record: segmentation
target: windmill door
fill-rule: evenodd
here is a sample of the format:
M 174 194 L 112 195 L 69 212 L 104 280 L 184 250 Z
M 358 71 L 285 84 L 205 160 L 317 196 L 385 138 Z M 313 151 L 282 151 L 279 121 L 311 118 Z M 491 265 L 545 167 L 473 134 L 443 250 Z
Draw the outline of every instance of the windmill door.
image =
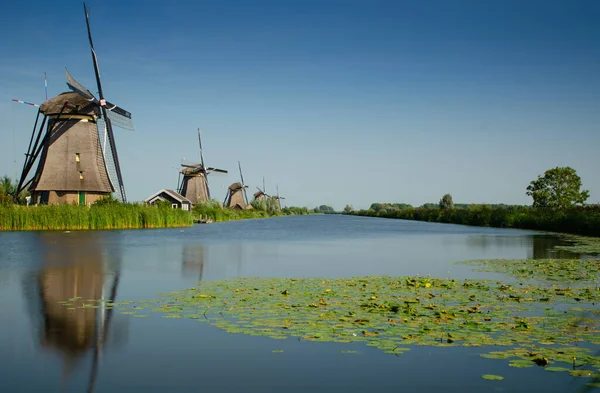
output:
M 84 206 L 86 203 L 85 192 L 79 192 L 79 205 Z

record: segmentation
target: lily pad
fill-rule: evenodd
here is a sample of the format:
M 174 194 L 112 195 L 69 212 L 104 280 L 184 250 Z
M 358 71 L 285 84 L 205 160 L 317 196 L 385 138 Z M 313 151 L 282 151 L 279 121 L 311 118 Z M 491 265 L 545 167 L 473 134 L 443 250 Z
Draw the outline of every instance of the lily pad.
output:
M 563 367 L 555 366 L 550 366 L 543 368 L 547 371 L 552 372 L 567 372 L 571 371 L 571 369 Z
M 504 377 L 502 376 L 490 374 L 485 374 L 481 376 L 481 377 L 486 380 L 504 380 Z
M 511 360 L 509 364 L 510 367 L 521 368 L 526 368 L 533 367 L 534 365 L 534 363 L 530 360 L 521 359 L 519 360 Z

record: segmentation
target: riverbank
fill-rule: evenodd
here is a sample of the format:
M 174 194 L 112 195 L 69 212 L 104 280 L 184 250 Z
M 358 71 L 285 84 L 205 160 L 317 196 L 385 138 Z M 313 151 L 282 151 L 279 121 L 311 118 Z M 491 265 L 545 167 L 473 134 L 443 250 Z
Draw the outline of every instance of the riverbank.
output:
M 95 206 L 90 207 L 74 205 L 30 206 L 29 207 L 16 205 L 6 206 L 0 206 L 0 231 L 51 230 L 92 230 L 115 229 L 158 228 L 183 227 L 191 226 L 193 222 L 192 215 L 188 212 L 179 209 L 163 208 L 132 204 L 111 204 L 113 205 Z
M 292 207 L 288 207 L 278 210 L 269 212 L 264 210 L 254 208 L 245 210 L 231 209 L 223 207 L 216 203 L 204 203 L 195 205 L 192 211 L 194 218 L 203 219 L 209 219 L 213 222 L 222 222 L 247 219 L 265 218 L 290 215 L 298 215 L 319 214 L 309 210 L 308 208 Z
M 431 222 L 459 224 L 464 225 L 535 230 L 552 232 L 573 234 L 587 236 L 600 237 L 600 207 L 596 205 L 591 206 L 577 207 L 571 209 L 559 210 L 534 209 L 529 207 L 497 208 L 481 205 L 464 209 L 412 208 L 393 210 L 382 210 L 378 212 L 371 209 L 354 211 L 345 213 L 351 215 L 400 219 Z
M 242 210 L 237 210 L 219 207 L 196 206 L 192 212 L 164 207 L 148 206 L 136 204 L 125 204 L 113 203 L 104 205 L 94 205 L 90 207 L 74 205 L 30 206 L 29 207 L 17 205 L 0 206 L 0 231 L 57 230 L 92 230 L 160 228 L 187 227 L 193 225 L 194 219 L 209 219 L 213 222 L 221 222 L 237 220 L 274 217 L 275 216 L 313 214 L 306 208 L 285 208 L 275 214 L 256 209 Z

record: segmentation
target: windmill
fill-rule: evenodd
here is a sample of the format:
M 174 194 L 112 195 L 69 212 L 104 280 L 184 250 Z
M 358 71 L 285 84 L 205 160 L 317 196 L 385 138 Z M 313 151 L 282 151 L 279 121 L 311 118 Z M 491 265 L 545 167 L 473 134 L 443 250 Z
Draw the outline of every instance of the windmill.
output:
M 258 187 L 255 187 L 259 190 L 258 191 L 254 193 L 254 200 L 258 201 L 262 200 L 266 200 L 269 196 L 266 192 L 264 176 L 263 178 L 263 184 L 262 189 Z
M 84 8 L 88 35 L 97 85 L 99 98 L 97 98 L 66 71 L 67 85 L 72 92 L 62 93 L 44 102 L 39 108 L 16 193 L 17 196 L 28 187 L 32 195 L 32 202 L 45 204 L 70 203 L 89 204 L 101 197 L 116 192 L 119 200 L 126 203 L 126 196 L 112 128 L 113 123 L 121 128 L 133 130 L 131 119 L 131 113 L 107 101 L 103 93 L 95 50 L 93 44 L 89 20 L 89 9 L 84 2 Z M 27 180 L 36 161 L 38 164 L 35 173 Z M 43 119 L 38 130 L 39 116 L 43 114 Z M 100 142 L 100 130 L 104 136 Z
M 180 173 L 177 192 L 189 199 L 194 204 L 211 199 L 210 190 L 208 182 L 208 174 L 214 172 L 228 174 L 227 170 L 219 169 L 211 167 L 206 167 L 204 162 L 202 142 L 201 139 L 201 131 L 198 127 L 198 136 L 201 162 L 196 164 L 180 164 L 185 168 L 180 171 Z M 183 180 L 181 177 L 183 174 Z
M 281 197 L 279 193 L 278 186 L 277 184 L 276 187 L 276 196 L 273 197 L 277 200 L 277 201 L 279 209 L 281 210 L 281 200 L 284 199 L 285 199 L 285 197 Z
M 247 200 L 246 190 L 248 187 L 244 182 L 241 166 L 240 162 L 238 160 L 238 165 L 240 174 L 241 182 L 237 182 L 232 184 L 228 187 L 228 191 L 224 202 L 224 206 L 226 207 L 238 209 L 245 209 L 249 208 L 248 199 Z

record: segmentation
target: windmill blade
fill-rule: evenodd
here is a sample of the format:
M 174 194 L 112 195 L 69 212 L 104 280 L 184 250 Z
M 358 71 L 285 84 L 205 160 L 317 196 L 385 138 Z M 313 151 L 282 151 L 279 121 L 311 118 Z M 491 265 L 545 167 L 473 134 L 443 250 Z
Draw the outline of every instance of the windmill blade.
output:
M 242 185 L 246 184 L 244 182 L 241 166 L 240 161 L 238 161 L 238 164 L 240 175 Z
M 89 90 L 82 85 L 73 78 L 68 71 L 69 70 L 65 68 L 66 73 L 67 85 L 71 90 L 81 95 L 90 101 L 98 103 L 98 101 Z
M 113 124 L 114 125 L 122 129 L 127 130 L 134 131 L 133 123 L 132 122 L 130 116 L 129 118 L 121 115 L 117 112 L 110 111 L 110 108 L 107 112 L 107 116 Z M 116 107 L 120 110 L 121 108 Z
M 114 114 L 122 116 L 128 119 L 131 119 L 131 113 L 118 106 L 107 101 L 105 101 L 104 104 L 107 110 Z
M 20 100 L 14 99 L 11 100 L 14 102 L 20 103 L 36 107 L 38 107 L 39 109 L 40 105 L 38 104 L 36 104 Z
M 242 186 L 243 193 L 246 205 L 248 204 L 248 200 L 246 190 L 248 188 L 245 184 L 243 177 L 240 160 L 239 162 L 238 160 L 238 165 L 240 173 L 240 175 Z
M 227 174 L 228 172 L 227 170 L 219 169 L 211 167 L 210 167 L 206 169 L 207 171 L 208 173 L 208 171 L 212 172 L 223 173 Z
M 84 2 L 84 10 L 86 21 L 86 25 L 97 85 L 99 101 L 86 89 L 79 83 L 74 84 L 69 82 L 77 82 L 73 79 L 67 83 L 71 87 L 80 88 L 80 94 L 86 93 L 91 96 L 95 103 L 99 104 L 103 114 L 107 137 L 110 147 L 110 154 L 116 175 L 119 188 L 115 187 L 120 200 L 125 203 L 127 202 L 124 184 L 116 147 L 112 126 L 112 122 L 108 116 L 108 109 L 115 111 L 117 107 L 111 104 L 108 108 L 107 109 L 100 78 L 99 68 L 91 34 L 91 29 L 89 21 L 90 15 L 89 9 Z M 121 109 L 115 112 L 121 115 L 127 117 L 128 112 Z M 67 70 L 67 77 L 70 76 Z
M 201 163 L 204 168 L 203 148 L 202 147 L 201 134 L 201 130 L 199 126 L 198 128 L 198 133 L 199 145 L 200 151 Z

